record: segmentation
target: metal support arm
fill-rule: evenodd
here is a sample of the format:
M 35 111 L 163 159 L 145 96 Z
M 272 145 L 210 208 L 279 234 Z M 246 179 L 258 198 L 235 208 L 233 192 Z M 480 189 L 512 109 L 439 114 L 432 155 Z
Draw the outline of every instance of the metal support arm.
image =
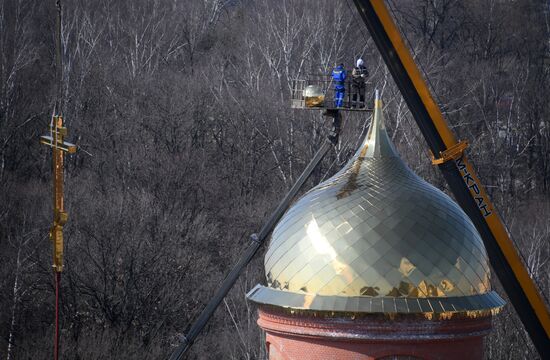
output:
M 206 325 L 223 299 L 234 285 L 243 269 L 247 266 L 273 229 L 282 216 L 288 208 L 292 200 L 315 169 L 327 153 L 330 148 L 337 143 L 339 135 L 341 122 L 340 114 L 337 110 L 325 115 L 333 117 L 333 126 L 329 135 L 308 165 L 304 170 L 293 186 L 263 226 L 258 234 L 252 234 L 250 243 L 241 257 L 238 262 L 229 273 L 197 319 L 192 325 L 187 335 L 182 337 L 182 342 L 172 354 L 169 360 L 179 360 L 190 348 L 197 337 Z

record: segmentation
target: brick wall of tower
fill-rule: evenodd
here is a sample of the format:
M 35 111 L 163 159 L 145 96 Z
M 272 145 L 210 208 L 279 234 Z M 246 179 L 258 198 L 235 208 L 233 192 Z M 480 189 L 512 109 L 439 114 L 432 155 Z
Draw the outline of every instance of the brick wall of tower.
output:
M 266 331 L 266 343 L 270 360 L 342 359 L 381 359 L 388 357 L 393 360 L 393 356 L 399 356 L 405 359 L 445 360 L 464 359 L 483 359 L 483 338 L 491 330 L 491 317 L 471 319 L 429 320 L 422 318 L 401 318 L 392 320 L 381 317 L 341 318 L 312 316 L 291 314 L 271 308 L 260 308 L 258 322 L 259 326 Z

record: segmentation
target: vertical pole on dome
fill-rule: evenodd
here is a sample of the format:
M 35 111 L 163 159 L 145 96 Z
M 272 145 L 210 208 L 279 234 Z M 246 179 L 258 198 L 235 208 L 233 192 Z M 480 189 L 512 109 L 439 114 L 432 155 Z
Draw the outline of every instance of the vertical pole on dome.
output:
M 379 91 L 378 89 L 375 89 L 374 100 L 373 110 L 372 121 L 367 138 L 371 140 L 372 136 L 376 137 L 376 133 L 378 132 L 381 107 L 381 103 Z
M 371 151 L 374 151 L 374 147 L 380 142 L 378 141 L 379 135 L 379 130 L 382 126 L 381 122 L 382 120 L 382 102 L 380 97 L 380 93 L 378 89 L 375 89 L 373 110 L 372 123 L 370 127 L 369 132 L 367 137 L 369 142 L 369 146 L 371 147 Z
M 374 117 L 377 121 L 377 125 L 380 129 L 384 129 L 385 127 L 384 123 L 383 108 L 383 103 L 382 99 L 380 95 L 380 91 L 377 89 L 375 90 Z

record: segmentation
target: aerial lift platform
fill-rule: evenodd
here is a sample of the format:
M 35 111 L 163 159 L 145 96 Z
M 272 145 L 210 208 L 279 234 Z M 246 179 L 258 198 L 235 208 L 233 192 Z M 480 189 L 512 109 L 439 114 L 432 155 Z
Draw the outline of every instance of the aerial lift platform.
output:
M 339 107 L 335 106 L 334 95 L 334 87 L 331 79 L 329 75 L 309 75 L 303 78 L 293 80 L 291 84 L 292 88 L 291 95 L 291 108 L 305 110 L 326 110 L 326 113 L 332 113 L 337 110 L 341 111 L 362 112 L 371 112 L 374 110 L 369 105 L 373 103 L 370 98 L 362 101 L 353 98 L 354 91 L 352 85 L 352 80 L 345 80 L 345 92 L 343 106 Z M 366 90 L 372 89 L 372 85 L 368 80 L 366 83 Z

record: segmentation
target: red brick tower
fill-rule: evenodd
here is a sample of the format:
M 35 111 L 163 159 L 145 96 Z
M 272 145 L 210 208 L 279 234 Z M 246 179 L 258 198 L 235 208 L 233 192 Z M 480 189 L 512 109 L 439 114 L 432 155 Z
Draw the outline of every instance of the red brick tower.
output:
M 372 124 L 362 145 L 344 169 L 303 196 L 285 215 L 275 229 L 265 259 L 267 286 L 258 285 L 248 293 L 248 298 L 259 305 L 259 326 L 266 331 L 266 341 L 270 359 L 483 359 L 483 337 L 491 330 L 491 319 L 505 303 L 490 287 L 490 272 L 486 252 L 478 233 L 466 214 L 446 195 L 414 174 L 399 157 L 387 135 L 383 121 L 381 100 L 376 99 Z

